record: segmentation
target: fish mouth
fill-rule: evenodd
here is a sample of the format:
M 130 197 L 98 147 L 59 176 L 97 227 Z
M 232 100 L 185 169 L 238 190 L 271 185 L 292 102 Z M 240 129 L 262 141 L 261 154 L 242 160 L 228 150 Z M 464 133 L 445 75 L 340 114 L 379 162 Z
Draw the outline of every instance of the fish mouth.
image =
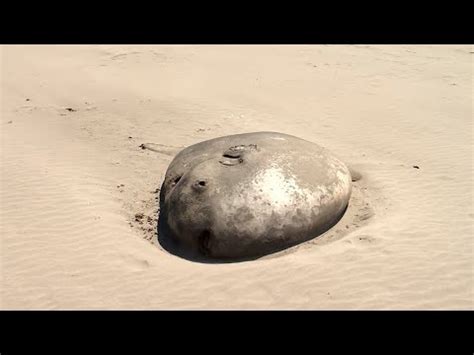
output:
M 237 165 L 243 162 L 243 151 L 229 149 L 223 153 L 222 157 L 219 161 L 222 165 L 229 166 Z
M 259 150 L 256 144 L 250 144 L 248 145 L 239 145 L 233 146 L 229 148 L 222 154 L 222 158 L 218 161 L 223 165 L 228 166 L 232 166 L 237 165 L 243 163 L 244 159 L 243 158 L 246 153 L 251 151 L 255 151 Z

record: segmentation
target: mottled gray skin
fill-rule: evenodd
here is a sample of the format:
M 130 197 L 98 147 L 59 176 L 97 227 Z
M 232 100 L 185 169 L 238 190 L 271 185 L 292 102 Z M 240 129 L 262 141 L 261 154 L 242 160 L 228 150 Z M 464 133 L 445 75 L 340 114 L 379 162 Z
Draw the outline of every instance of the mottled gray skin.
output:
M 228 258 L 237 259 L 253 258 L 281 250 L 316 237 L 339 221 L 347 206 L 351 192 L 351 176 L 348 168 L 328 151 L 314 143 L 289 135 L 273 132 L 258 132 L 221 137 L 196 144 L 181 151 L 170 164 L 161 189 L 160 202 L 160 233 L 164 233 L 181 248 L 193 254 L 222 259 Z

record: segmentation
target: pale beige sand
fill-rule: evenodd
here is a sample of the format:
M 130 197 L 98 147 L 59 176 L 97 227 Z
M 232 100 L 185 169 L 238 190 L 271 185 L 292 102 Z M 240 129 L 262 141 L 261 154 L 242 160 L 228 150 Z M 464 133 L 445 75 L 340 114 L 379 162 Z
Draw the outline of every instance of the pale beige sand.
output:
M 472 46 L 2 46 L 1 51 L 1 308 L 6 309 L 184 309 L 473 309 L 473 281 L 472 76 Z M 156 206 L 154 190 L 159 187 L 172 156 L 167 146 L 185 146 L 217 136 L 263 130 L 280 131 L 313 141 L 330 149 L 364 176 L 355 184 L 355 197 L 349 213 L 326 237 L 276 257 L 235 264 L 199 264 L 165 253 L 152 239 Z M 164 144 L 163 154 L 138 148 L 141 143 Z M 135 213 L 145 213 L 143 226 L 133 220 Z

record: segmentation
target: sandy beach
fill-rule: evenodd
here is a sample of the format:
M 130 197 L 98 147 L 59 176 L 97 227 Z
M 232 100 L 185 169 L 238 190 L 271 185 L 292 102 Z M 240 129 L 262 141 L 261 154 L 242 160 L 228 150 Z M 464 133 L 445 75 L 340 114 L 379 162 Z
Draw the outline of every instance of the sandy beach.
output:
M 265 46 L 123 46 L 101 45 L 79 46 L 0 46 L 0 236 L 0 309 L 473 309 L 473 243 L 474 229 L 473 190 L 473 46 L 367 46 L 363 45 Z M 362 177 L 353 183 L 351 202 L 345 216 L 324 235 L 278 254 L 252 261 L 235 263 L 197 263 L 167 253 L 157 241 L 158 191 L 175 152 L 184 147 L 218 136 L 259 131 L 276 131 L 300 137 L 329 149 Z M 154 144 L 158 151 L 142 149 L 142 144 Z

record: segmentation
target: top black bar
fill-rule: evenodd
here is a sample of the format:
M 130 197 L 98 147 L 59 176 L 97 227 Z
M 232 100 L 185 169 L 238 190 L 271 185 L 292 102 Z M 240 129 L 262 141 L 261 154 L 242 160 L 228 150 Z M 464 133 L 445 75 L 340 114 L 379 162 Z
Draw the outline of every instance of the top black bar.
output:
M 472 34 L 462 31 L 440 32 L 431 31 L 409 32 L 400 32 L 384 31 L 376 32 L 354 31 L 350 32 L 340 31 L 313 31 L 309 30 L 293 31 L 256 31 L 251 33 L 244 31 L 239 32 L 229 31 L 212 32 L 203 30 L 189 32 L 182 30 L 174 30 L 152 31 L 145 30 L 123 31 L 118 30 L 113 32 L 108 31 L 70 30 L 65 29 L 51 30 L 40 29 L 34 32 L 21 31 L 9 32 L 2 32 L 0 36 L 0 44 L 185 44 L 251 44 L 255 45 L 264 44 L 360 44 L 473 44 Z
M 0 44 L 473 44 L 474 40 L 469 11 L 456 8 L 456 14 L 444 5 L 440 14 L 435 15 L 429 12 L 434 6 L 415 12 L 412 5 L 408 9 L 400 4 L 394 5 L 384 4 L 383 11 L 375 14 L 366 9 L 362 15 L 344 4 L 337 5 L 339 9 L 324 9 L 320 4 L 314 9 L 301 7 L 297 14 L 286 8 L 278 15 L 272 13 L 277 4 L 258 12 L 255 8 L 240 10 L 233 6 L 220 13 L 215 13 L 215 8 L 192 10 L 188 4 L 177 4 L 182 9 L 168 9 L 160 5 L 155 9 L 150 8 L 137 14 L 131 6 L 122 7 L 115 5 L 113 9 L 98 9 L 96 4 L 90 8 L 84 3 L 77 4 L 73 9 L 59 13 L 53 9 L 46 15 L 27 7 L 30 12 L 5 10 L 5 17 L 0 24 Z M 120 17 L 113 11 L 121 7 L 125 13 Z

